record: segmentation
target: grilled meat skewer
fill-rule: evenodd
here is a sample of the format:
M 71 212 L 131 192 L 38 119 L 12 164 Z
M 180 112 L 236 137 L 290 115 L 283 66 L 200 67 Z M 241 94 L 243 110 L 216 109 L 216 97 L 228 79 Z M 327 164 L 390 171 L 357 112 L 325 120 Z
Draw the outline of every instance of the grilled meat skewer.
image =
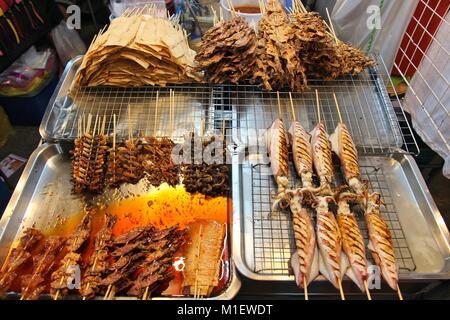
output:
M 398 268 L 395 257 L 392 237 L 389 229 L 380 212 L 381 198 L 380 193 L 376 192 L 368 196 L 368 200 L 367 209 L 365 214 L 365 218 L 367 225 L 369 237 L 369 242 L 368 247 L 371 252 L 377 266 L 379 266 L 384 279 L 393 290 L 398 290 Z
M 313 223 L 308 210 L 301 204 L 306 203 L 311 203 L 314 201 L 313 194 L 308 191 L 301 189 L 303 190 L 289 191 L 287 192 L 287 196 L 292 214 L 294 234 L 296 246 L 296 250 L 291 258 L 291 265 L 293 269 L 297 285 L 302 289 L 318 276 L 319 272 L 319 254 L 316 243 L 316 237 Z
M 337 199 L 338 203 L 337 220 L 343 241 L 343 250 L 348 261 L 348 268 L 343 272 L 364 292 L 368 276 L 364 239 L 359 228 L 357 221 L 349 206 L 349 202 L 354 201 L 361 201 L 361 197 L 344 189 L 338 193 Z
M 276 119 L 266 133 L 266 144 L 270 160 L 272 172 L 278 187 L 277 193 L 273 204 L 271 214 L 275 211 L 278 205 L 283 209 L 287 207 L 287 204 L 284 198 L 288 183 L 288 147 L 286 137 L 286 131 L 282 119 Z
M 330 185 L 333 179 L 333 171 L 332 160 L 331 147 L 325 127 L 324 122 L 319 122 L 310 135 L 312 135 L 311 141 L 314 166 L 317 174 L 320 179 L 320 188 L 322 188 L 323 194 L 330 195 L 332 194 L 331 187 Z
M 321 197 L 318 197 L 317 216 L 317 239 L 320 252 L 319 261 L 319 267 L 320 273 L 332 283 L 336 288 L 340 289 L 340 283 L 343 271 L 341 249 L 342 251 L 342 238 L 339 226 L 333 213 L 329 207 L 329 203 L 334 203 L 334 199 L 329 196 Z
M 359 167 L 358 163 L 358 159 L 356 147 L 347 127 L 343 122 L 340 122 L 336 128 L 333 134 L 329 137 L 332 144 L 332 149 L 339 157 L 344 176 L 349 186 L 359 195 L 364 195 L 366 186 L 361 180 L 361 176 Z

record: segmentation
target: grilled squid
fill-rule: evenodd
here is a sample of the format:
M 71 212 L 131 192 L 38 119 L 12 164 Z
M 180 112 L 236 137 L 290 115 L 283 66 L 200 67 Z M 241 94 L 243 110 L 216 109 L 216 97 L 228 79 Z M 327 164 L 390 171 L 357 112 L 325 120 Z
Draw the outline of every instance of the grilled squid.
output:
M 350 187 L 359 195 L 363 195 L 367 186 L 361 181 L 361 176 L 359 167 L 358 163 L 358 159 L 356 147 L 347 127 L 343 122 L 339 123 L 334 132 L 330 137 L 330 140 L 332 144 L 332 150 L 338 155 L 340 160 L 343 173 L 346 180 Z
M 313 163 L 311 151 L 310 134 L 306 131 L 298 121 L 294 121 L 291 125 L 288 134 L 290 145 L 291 143 L 293 158 L 295 167 L 298 175 L 301 177 L 303 188 L 312 188 L 313 186 L 312 176 L 313 172 Z
M 298 190 L 294 191 L 288 191 L 287 196 L 292 214 L 294 234 L 296 246 L 296 250 L 291 258 L 291 264 L 295 277 L 297 285 L 302 289 L 306 284 L 306 286 L 318 276 L 319 272 L 319 258 L 314 227 L 311 217 L 308 211 L 303 205 L 304 204 L 313 202 L 313 195 L 309 191 L 303 190 Z
M 330 203 L 334 203 L 334 199 L 329 196 L 320 196 L 318 199 L 318 204 L 316 209 L 317 213 L 317 239 L 319 250 L 319 267 L 320 273 L 336 287 L 339 289 L 339 283 L 342 278 L 342 270 L 347 269 L 342 264 L 342 236 L 338 224 L 334 215 L 329 206 Z
M 348 268 L 342 271 L 363 291 L 365 290 L 364 282 L 367 282 L 368 275 L 364 239 L 359 228 L 356 218 L 350 209 L 349 202 L 356 202 L 361 201 L 361 197 L 353 193 L 344 190 L 337 195 L 338 201 L 337 220 L 342 237 L 343 251 L 348 262 Z
M 327 194 L 332 194 L 330 185 L 333 178 L 333 173 L 332 158 L 331 147 L 325 127 L 324 122 L 319 122 L 318 124 L 311 133 L 312 137 L 311 140 L 313 160 L 314 165 L 317 174 L 320 179 L 320 187 L 325 190 Z
M 380 193 L 376 192 L 368 196 L 367 211 L 366 209 L 365 218 L 368 230 L 369 240 L 368 247 L 372 254 L 376 265 L 380 267 L 382 275 L 390 287 L 394 290 L 398 290 L 398 268 L 395 257 L 392 237 L 389 229 L 380 212 L 381 198 Z
M 278 188 L 272 208 L 272 213 L 275 211 L 278 205 L 283 209 L 288 206 L 285 199 L 284 200 L 286 190 L 288 186 L 288 147 L 286 137 L 286 131 L 282 119 L 276 119 L 266 133 L 266 144 L 270 160 L 272 173 L 275 179 Z

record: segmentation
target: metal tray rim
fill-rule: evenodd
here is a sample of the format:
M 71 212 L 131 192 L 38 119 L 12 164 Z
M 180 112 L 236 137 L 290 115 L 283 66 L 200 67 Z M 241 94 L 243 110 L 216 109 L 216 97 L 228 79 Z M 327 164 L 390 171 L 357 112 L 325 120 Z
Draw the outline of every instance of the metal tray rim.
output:
M 242 231 L 241 206 L 240 199 L 242 199 L 241 189 L 239 186 L 241 171 L 239 168 L 239 161 L 242 160 L 242 156 L 234 155 L 233 160 L 233 199 L 239 199 L 239 201 L 233 201 L 234 205 L 233 212 L 233 243 L 232 247 L 233 255 L 233 259 L 236 267 L 242 275 L 249 279 L 257 281 L 292 281 L 296 278 L 292 275 L 265 275 L 259 274 L 251 270 L 246 264 L 243 259 L 242 252 Z M 415 272 L 407 274 L 400 274 L 400 280 L 435 280 L 450 279 L 450 234 L 448 229 L 444 222 L 441 214 L 436 205 L 412 156 L 405 153 L 396 156 L 403 156 L 412 168 L 418 183 L 422 186 L 421 190 L 433 215 L 434 227 L 438 228 L 443 238 L 447 240 L 447 248 L 438 247 L 442 250 L 445 250 L 444 254 L 444 266 L 442 272 L 430 273 L 425 273 Z M 318 281 L 327 281 L 321 276 L 319 276 Z
M 37 148 L 32 154 L 20 178 L 16 188 L 8 204 L 0 221 L 0 239 L 3 239 L 4 233 L 22 197 L 22 194 L 30 176 L 31 175 L 40 156 L 49 148 L 55 148 L 60 153 L 63 151 L 58 143 L 44 143 Z M 231 245 L 230 248 L 231 252 L 230 257 L 231 272 L 229 283 L 226 289 L 219 295 L 214 297 L 206 298 L 203 300 L 231 300 L 237 295 L 241 287 L 241 282 L 238 276 L 233 257 L 233 246 Z M 193 298 L 183 297 L 158 297 L 151 300 L 193 300 Z M 125 297 L 117 297 L 117 300 L 129 299 Z M 231 244 L 233 244 L 233 234 L 231 231 Z M 134 300 L 131 296 L 129 300 Z

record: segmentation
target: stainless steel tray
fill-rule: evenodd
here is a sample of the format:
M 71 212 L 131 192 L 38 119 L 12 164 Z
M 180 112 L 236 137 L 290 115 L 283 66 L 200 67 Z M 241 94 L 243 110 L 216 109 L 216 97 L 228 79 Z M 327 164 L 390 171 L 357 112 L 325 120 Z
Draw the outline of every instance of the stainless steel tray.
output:
M 408 155 L 397 154 L 393 158 L 379 157 L 362 157 L 360 161 L 363 178 L 369 180 L 370 191 L 381 191 L 383 201 L 387 204 L 383 209 L 383 214 L 393 234 L 396 255 L 399 263 L 401 281 L 412 280 L 425 280 L 450 279 L 450 238 L 448 230 L 429 192 L 413 158 Z M 272 202 L 271 195 L 277 190 L 267 165 L 254 165 L 236 155 L 234 159 L 233 174 L 233 202 L 234 206 L 233 227 L 233 251 L 235 264 L 243 275 L 253 280 L 282 281 L 292 281 L 294 278 L 289 265 L 289 260 L 295 247 L 290 214 L 286 212 L 278 212 L 271 220 L 268 216 Z M 360 220 L 360 226 L 367 240 L 366 224 Z M 291 167 L 290 180 L 293 185 L 296 181 L 295 173 Z M 337 177 L 337 182 L 342 181 L 342 177 Z M 323 278 L 319 277 L 318 282 L 324 282 Z
M 80 213 L 82 209 L 82 204 L 79 198 L 71 194 L 70 169 L 70 159 L 68 153 L 68 148 L 61 144 L 42 144 L 31 156 L 11 199 L 0 221 L 0 265 L 2 265 L 14 240 L 19 237 L 24 230 L 32 226 L 45 231 L 59 225 L 72 216 Z M 209 299 L 231 299 L 239 292 L 240 282 L 235 271 L 230 254 L 231 275 L 227 288 L 219 295 Z M 233 226 L 229 222 L 230 230 Z

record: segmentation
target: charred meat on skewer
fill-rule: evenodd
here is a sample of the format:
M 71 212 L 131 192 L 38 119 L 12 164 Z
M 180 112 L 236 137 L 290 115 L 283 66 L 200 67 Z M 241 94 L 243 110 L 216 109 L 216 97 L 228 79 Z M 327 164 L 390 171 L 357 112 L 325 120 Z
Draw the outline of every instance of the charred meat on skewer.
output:
M 44 237 L 42 233 L 38 230 L 33 228 L 28 228 L 24 233 L 19 240 L 19 244 L 13 249 L 11 251 L 7 259 L 7 261 L 3 266 L 0 273 L 0 296 L 3 296 L 9 289 L 12 283 L 17 277 L 16 271 L 25 263 L 30 259 L 31 255 L 31 250 L 33 250 Z
M 61 251 L 64 243 L 64 238 L 57 236 L 53 236 L 46 239 L 43 250 L 42 252 L 33 257 L 33 273 L 21 277 L 21 289 L 22 299 L 27 300 L 35 300 L 39 298 L 40 294 L 44 291 L 46 287 L 44 283 L 45 279 L 54 267 L 55 262 L 58 255 Z
M 51 276 L 51 288 L 50 292 L 52 296 L 56 297 L 56 295 L 60 296 L 65 295 L 68 293 L 67 283 L 71 283 L 72 281 L 75 268 L 80 267 L 81 256 L 80 252 L 83 245 L 89 238 L 91 229 L 93 211 L 89 210 L 85 215 L 80 223 L 75 230 L 67 240 L 65 246 L 66 253 L 64 257 L 60 262 L 59 267 Z
M 381 195 L 377 192 L 376 192 L 368 196 L 367 209 L 365 214 L 365 218 L 368 230 L 369 238 L 369 242 L 368 247 L 372 254 L 376 265 L 380 267 L 383 277 L 391 288 L 394 290 L 398 290 L 398 267 L 396 261 L 391 233 L 388 226 L 382 217 L 380 210 L 381 200 Z

